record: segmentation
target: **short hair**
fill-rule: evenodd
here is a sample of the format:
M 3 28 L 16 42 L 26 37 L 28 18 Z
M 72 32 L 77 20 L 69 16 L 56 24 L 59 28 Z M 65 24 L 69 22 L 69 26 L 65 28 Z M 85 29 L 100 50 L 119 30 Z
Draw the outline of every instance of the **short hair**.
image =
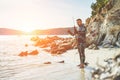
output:
M 75 21 L 82 21 L 80 18 Z

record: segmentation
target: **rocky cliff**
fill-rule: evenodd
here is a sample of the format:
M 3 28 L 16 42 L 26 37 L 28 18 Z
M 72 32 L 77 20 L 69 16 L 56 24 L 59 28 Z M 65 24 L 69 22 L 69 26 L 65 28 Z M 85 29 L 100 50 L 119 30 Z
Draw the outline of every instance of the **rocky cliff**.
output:
M 98 13 L 97 11 L 97 14 L 86 20 L 87 30 L 88 31 L 87 34 L 87 43 L 90 47 L 91 44 L 99 45 L 103 45 L 102 46 L 107 48 L 108 47 L 112 47 L 116 46 L 120 47 L 120 0 L 109 0 L 106 5 L 101 8 L 101 11 L 100 9 Z

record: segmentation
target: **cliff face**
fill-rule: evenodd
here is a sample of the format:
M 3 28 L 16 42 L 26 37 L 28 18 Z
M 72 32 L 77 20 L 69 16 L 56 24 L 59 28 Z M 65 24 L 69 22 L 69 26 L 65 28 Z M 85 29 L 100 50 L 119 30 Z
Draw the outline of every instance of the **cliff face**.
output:
M 89 22 L 90 23 L 86 22 L 87 24 L 85 25 L 89 25 L 87 27 L 88 32 L 87 35 L 87 41 L 88 45 L 94 44 L 98 45 L 102 45 L 104 47 L 114 47 L 116 45 L 120 47 L 120 0 L 109 0 L 109 2 L 103 7 L 101 11 L 96 14 L 95 16 L 91 17 Z

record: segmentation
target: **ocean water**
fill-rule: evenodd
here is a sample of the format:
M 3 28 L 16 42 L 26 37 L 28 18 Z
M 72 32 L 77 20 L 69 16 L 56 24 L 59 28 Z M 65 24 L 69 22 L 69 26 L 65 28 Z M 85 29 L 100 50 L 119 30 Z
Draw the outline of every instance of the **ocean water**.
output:
M 50 72 L 49 68 L 43 67 L 45 65 L 41 64 L 46 61 L 47 63 L 47 61 L 51 61 L 55 62 L 57 60 L 61 60 L 61 57 L 53 57 L 49 54 L 44 52 L 41 48 L 37 47 L 35 47 L 33 46 L 33 42 L 30 41 L 30 38 L 33 36 L 20 36 L 16 35 L 12 36 L 2 36 L 1 34 L 0 39 L 0 80 L 28 80 L 26 79 L 31 80 L 43 80 L 43 78 L 45 78 L 41 73 L 44 73 L 44 76 L 46 76 L 49 72 L 50 74 Z M 40 53 L 36 56 L 19 57 L 18 54 L 22 51 L 29 51 L 29 52 L 33 50 L 35 50 L 36 48 L 39 52 Z M 45 74 L 45 72 L 44 72 L 44 68 L 48 69 Z M 25 44 L 28 44 L 28 47 L 25 47 Z M 43 38 L 47 36 L 39 36 Z M 59 36 L 62 37 L 69 37 L 67 36 Z M 33 75 L 31 74 L 34 73 Z M 40 78 L 37 78 L 38 77 Z
M 16 55 L 21 51 L 29 50 L 27 51 L 35 49 L 36 47 L 33 46 L 33 42 L 29 40 L 31 39 L 30 38 L 34 37 L 32 36 L 27 35 L 29 36 L 24 35 L 22 36 L 17 35 L 11 36 L 5 36 L 1 35 L 0 38 L 0 55 L 7 55 L 5 54 L 10 55 Z M 47 37 L 47 35 L 46 35 L 42 35 L 38 37 L 43 38 Z M 59 35 L 59 37 L 71 37 L 66 35 L 62 36 L 64 35 Z M 27 47 L 25 47 L 25 43 L 26 44 L 30 45 Z M 50 35 L 53 36 L 55 35 Z
M 19 69 L 21 70 L 18 69 L 21 68 L 26 65 L 27 65 L 27 63 L 34 60 L 34 59 L 29 61 L 26 59 L 25 61 L 25 58 L 21 58 L 17 55 L 22 51 L 23 51 L 35 48 L 36 47 L 32 47 L 32 46 L 28 48 L 27 48 L 24 46 L 26 43 L 30 45 L 31 44 L 32 44 L 29 39 L 31 37 L 25 36 L 27 37 L 23 36 L 0 36 L 0 80 L 9 80 L 9 78 L 13 76 L 15 74 L 23 70 Z
M 1 35 L 0 38 L 0 80 L 81 80 L 80 74 L 81 75 L 80 71 L 77 69 L 73 67 L 77 66 L 73 63 L 74 64 L 71 64 L 71 60 L 72 62 L 73 60 L 73 56 L 71 55 L 74 51 L 70 50 L 72 51 L 65 52 L 70 54 L 65 55 L 55 56 L 51 56 L 49 53 L 45 52 L 44 51 L 44 50 L 38 47 L 33 46 L 33 42 L 30 41 L 30 38 L 33 36 L 21 36 L 17 35 L 11 36 L 5 36 Z M 21 57 L 18 56 L 21 51 L 26 51 L 30 52 L 36 49 L 39 51 L 39 54 L 35 56 L 31 56 Z M 64 64 L 58 64 L 57 61 L 62 61 L 60 60 L 64 60 L 68 63 Z M 43 64 L 44 62 L 48 62 L 46 61 L 50 61 L 54 64 L 48 65 Z M 62 36 L 58 35 L 61 37 L 71 37 L 67 35 L 66 36 L 60 35 Z M 47 36 L 45 36 L 38 36 L 43 38 Z M 28 47 L 25 47 L 25 44 L 28 44 Z M 89 72 L 88 70 L 87 73 Z M 90 78 L 90 73 L 89 76 Z M 52 34 L 51 36 L 53 36 Z

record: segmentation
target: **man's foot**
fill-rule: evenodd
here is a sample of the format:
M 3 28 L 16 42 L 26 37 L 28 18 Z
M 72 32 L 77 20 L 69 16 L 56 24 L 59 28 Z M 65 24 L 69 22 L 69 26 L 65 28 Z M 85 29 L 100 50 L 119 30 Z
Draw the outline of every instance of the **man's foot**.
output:
M 82 64 L 78 65 L 76 65 L 80 68 L 84 68 L 85 66 L 83 62 Z
M 81 64 L 85 66 L 83 67 L 88 66 L 89 63 L 87 62 Z M 82 65 L 80 64 L 76 66 L 80 67 Z
M 86 62 L 84 64 L 85 66 L 89 66 L 87 65 L 90 63 Z

